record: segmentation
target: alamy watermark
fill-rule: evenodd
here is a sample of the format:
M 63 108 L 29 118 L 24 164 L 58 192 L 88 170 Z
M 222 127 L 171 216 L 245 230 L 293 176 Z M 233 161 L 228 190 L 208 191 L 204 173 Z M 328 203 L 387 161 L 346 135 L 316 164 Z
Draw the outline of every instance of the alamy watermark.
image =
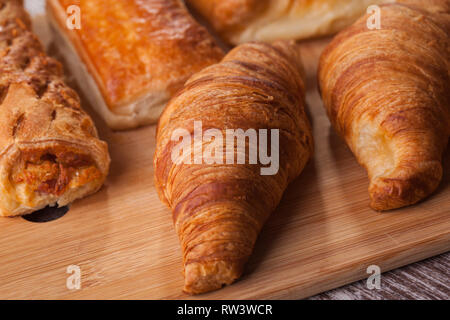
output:
M 71 5 L 67 7 L 66 11 L 67 15 L 66 24 L 67 28 L 71 30 L 77 29 L 81 29 L 81 10 L 79 6 L 75 5 Z
M 181 128 L 174 130 L 171 137 L 171 141 L 178 142 L 172 150 L 171 157 L 174 164 L 244 164 L 261 164 L 260 175 L 274 175 L 278 173 L 279 167 L 279 129 L 248 129 L 244 131 L 243 129 L 224 129 L 225 133 L 219 129 L 208 129 L 203 132 L 203 126 L 201 121 L 194 121 L 194 128 L 193 135 L 187 129 Z M 270 146 L 270 155 L 268 150 Z
M 373 290 L 373 289 L 377 289 L 377 290 L 381 289 L 381 270 L 379 266 L 375 265 L 371 265 L 367 268 L 366 273 L 371 274 L 368 278 L 366 284 L 368 289 Z
M 70 274 L 66 281 L 66 285 L 67 289 L 72 290 L 77 290 L 81 289 L 81 269 L 79 266 L 75 265 L 71 265 L 67 267 L 66 272 L 66 273 Z
M 367 14 L 371 14 L 367 20 L 367 28 L 370 30 L 380 30 L 381 28 L 381 8 L 377 5 L 372 5 L 367 8 Z

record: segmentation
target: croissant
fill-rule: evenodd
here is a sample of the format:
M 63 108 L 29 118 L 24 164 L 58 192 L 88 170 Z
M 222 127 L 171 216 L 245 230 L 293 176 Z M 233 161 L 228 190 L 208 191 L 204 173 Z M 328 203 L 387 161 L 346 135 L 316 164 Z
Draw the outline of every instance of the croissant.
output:
M 380 7 L 380 29 L 368 27 L 374 16 L 364 16 L 353 25 L 341 33 L 330 43 L 321 56 L 319 70 L 319 84 L 325 107 L 332 124 L 339 134 L 343 137 L 361 165 L 367 169 L 370 182 L 369 191 L 372 208 L 379 211 L 399 208 L 416 203 L 431 194 L 438 186 L 442 178 L 442 156 L 450 137 L 450 0 L 421 1 L 417 0 L 405 0 Z
M 0 216 L 15 216 L 29 213 L 49 205 L 58 205 L 62 206 L 96 191 L 101 187 L 108 172 L 110 161 L 106 143 L 99 140 L 93 121 L 80 107 L 80 100 L 76 93 L 64 83 L 62 68 L 58 62 L 46 55 L 38 39 L 32 33 L 30 19 L 19 0 L 0 0 L 0 171 Z
M 184 89 L 173 98 L 161 116 L 157 131 L 157 145 L 154 160 L 155 182 L 160 198 L 173 210 L 173 221 L 181 243 L 183 254 L 185 283 L 184 291 L 190 294 L 198 294 L 219 288 L 236 280 L 241 274 L 263 224 L 276 207 L 289 183 L 300 174 L 313 151 L 313 140 L 309 122 L 304 110 L 305 85 L 303 79 L 303 70 L 298 49 L 293 42 L 278 42 L 272 45 L 257 43 L 244 44 L 234 49 L 218 64 L 209 67 L 191 77 L 185 85 Z M 271 154 L 272 160 L 269 167 L 261 152 Z M 235 130 L 241 132 L 237 139 L 230 132 Z M 260 134 L 258 140 L 252 139 L 251 132 Z M 254 160 L 255 150 L 260 154 L 258 162 Z M 245 135 L 240 144 L 238 139 Z

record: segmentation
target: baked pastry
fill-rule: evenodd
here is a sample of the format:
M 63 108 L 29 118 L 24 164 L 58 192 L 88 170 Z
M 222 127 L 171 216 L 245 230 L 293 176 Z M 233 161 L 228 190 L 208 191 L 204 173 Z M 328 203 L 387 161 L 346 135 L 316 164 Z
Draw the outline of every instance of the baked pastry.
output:
M 157 146 L 154 160 L 155 184 L 161 200 L 173 210 L 174 225 L 179 237 L 183 252 L 185 282 L 184 291 L 190 294 L 203 293 L 233 282 L 241 275 L 244 265 L 251 253 L 259 232 L 265 221 L 278 204 L 287 185 L 301 173 L 313 150 L 313 140 L 309 121 L 304 110 L 305 85 L 302 75 L 303 70 L 298 49 L 294 42 L 277 42 L 273 45 L 258 43 L 244 44 L 231 51 L 220 63 L 207 68 L 190 78 L 182 91 L 172 99 L 160 118 L 157 133 Z M 243 135 L 251 131 L 259 133 L 258 142 L 249 138 L 241 144 L 230 135 L 230 130 L 240 130 Z M 278 169 L 269 173 L 267 162 L 261 160 L 261 151 L 272 154 Z M 251 150 L 259 152 L 260 159 L 252 162 Z M 177 135 L 184 132 L 183 141 L 178 142 Z M 279 135 L 277 140 L 272 135 L 277 131 Z M 198 140 L 198 136 L 203 134 L 203 139 Z M 262 135 L 267 132 L 266 141 Z M 194 143 L 189 142 L 192 135 Z
M 162 110 L 171 96 L 182 87 L 185 81 L 194 73 L 211 64 L 218 62 L 223 56 L 223 52 L 216 44 L 205 28 L 199 25 L 190 15 L 181 0 L 124 0 L 120 1 L 98 0 L 47 0 L 47 10 L 52 28 L 55 32 L 58 45 L 65 56 L 71 72 L 76 78 L 79 85 L 97 111 L 112 129 L 127 129 L 156 122 Z M 74 5 L 78 5 L 80 16 L 80 29 L 76 29 L 77 10 L 71 11 Z M 69 24 L 73 29 L 67 27 L 67 9 L 69 13 Z
M 345 140 L 361 165 L 367 169 L 370 181 L 371 207 L 376 210 L 389 210 L 413 204 L 425 198 L 436 189 L 442 177 L 442 155 L 447 145 L 450 134 L 450 0 L 421 1 L 417 0 L 403 0 L 398 3 L 381 6 L 381 29 L 368 30 L 366 23 L 368 17 L 364 16 L 352 26 L 339 34 L 325 50 L 320 60 L 319 81 L 324 103 L 333 126 Z
M 238 44 L 250 41 L 272 41 L 282 39 L 303 39 L 335 33 L 354 22 L 371 5 L 379 4 L 389 0 L 187 0 L 188 4 L 207 21 L 218 34 L 226 41 L 231 44 Z
M 98 139 L 96 129 L 91 119 L 80 107 L 80 103 L 78 95 L 64 83 L 62 68 L 58 62 L 46 55 L 38 39 L 32 34 L 29 17 L 24 10 L 20 0 L 0 0 L 0 166 L 0 216 L 12 216 L 26 214 L 44 207 L 58 205 L 62 206 L 96 191 L 102 186 L 109 168 L 109 157 L 106 144 Z

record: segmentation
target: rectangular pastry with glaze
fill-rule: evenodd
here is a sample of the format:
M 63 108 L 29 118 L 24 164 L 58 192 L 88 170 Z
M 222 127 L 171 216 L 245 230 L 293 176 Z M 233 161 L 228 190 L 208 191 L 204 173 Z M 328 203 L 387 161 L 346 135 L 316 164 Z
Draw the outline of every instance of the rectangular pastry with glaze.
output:
M 51 25 L 56 34 L 57 42 L 66 58 L 72 73 L 95 109 L 112 129 L 127 129 L 156 122 L 162 110 L 172 95 L 179 90 L 191 75 L 209 65 L 217 62 L 222 58 L 223 53 L 206 29 L 200 25 L 192 18 L 182 2 L 178 0 L 128 0 L 118 1 L 96 0 L 47 0 L 47 10 Z M 80 29 L 72 29 L 67 27 L 68 9 L 72 5 L 78 5 L 80 15 Z

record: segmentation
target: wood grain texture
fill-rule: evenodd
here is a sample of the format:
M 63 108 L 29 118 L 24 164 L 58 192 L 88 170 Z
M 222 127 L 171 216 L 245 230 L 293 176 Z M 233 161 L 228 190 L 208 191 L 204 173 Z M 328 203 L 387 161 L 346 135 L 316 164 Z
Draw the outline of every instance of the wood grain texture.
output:
M 310 300 L 355 300 L 384 300 L 388 299 L 393 300 L 448 300 L 450 297 L 450 253 L 446 253 L 441 255 L 388 272 L 381 277 L 381 285 L 379 290 L 372 289 L 368 289 L 365 280 L 358 281 L 358 282 L 311 297 Z
M 380 214 L 369 209 L 368 182 L 365 172 L 357 163 L 349 150 L 330 127 L 316 88 L 315 72 L 319 55 L 327 41 L 304 43 L 303 53 L 308 75 L 308 103 L 313 125 L 316 143 L 316 153 L 302 175 L 290 185 L 279 207 L 263 229 L 242 279 L 230 287 L 194 298 L 205 299 L 271 299 L 275 298 L 300 299 L 367 277 L 366 270 L 369 265 L 378 264 L 383 272 L 445 252 L 450 251 L 450 153 L 447 148 L 444 164 L 444 179 L 437 192 L 426 201 L 405 209 Z M 152 159 L 155 146 L 155 127 L 148 127 L 128 132 L 113 132 L 93 113 L 101 138 L 109 143 L 112 162 L 110 175 L 105 186 L 99 193 L 73 204 L 69 212 L 60 219 L 46 223 L 33 223 L 20 218 L 0 219 L 2 249 L 0 253 L 0 298 L 67 299 L 168 299 L 191 298 L 181 292 L 183 284 L 181 251 L 169 211 L 158 199 L 153 183 Z M 81 269 L 81 290 L 71 291 L 66 286 L 68 265 L 78 265 Z

